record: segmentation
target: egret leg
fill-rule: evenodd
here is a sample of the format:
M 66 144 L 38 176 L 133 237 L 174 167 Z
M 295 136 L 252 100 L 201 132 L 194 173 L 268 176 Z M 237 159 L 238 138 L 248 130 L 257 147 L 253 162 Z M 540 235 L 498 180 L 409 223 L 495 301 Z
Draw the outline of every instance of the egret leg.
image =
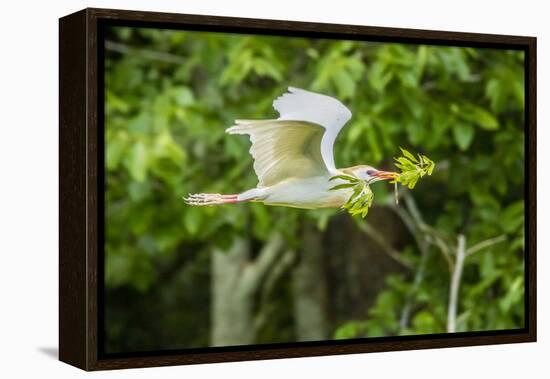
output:
M 199 194 L 189 194 L 188 196 L 183 198 L 186 203 L 190 205 L 202 206 L 213 205 L 218 205 L 236 203 L 238 202 L 237 194 L 228 195 L 218 194 L 211 194 L 201 193 Z
M 201 206 L 219 205 L 226 204 L 230 204 L 248 201 L 254 201 L 259 199 L 261 194 L 261 189 L 252 189 L 239 194 L 230 194 L 226 195 L 222 194 L 211 194 L 207 193 L 191 194 L 183 198 L 186 203 L 190 205 Z
M 202 193 L 198 194 L 190 194 L 186 197 L 183 198 L 187 204 L 192 205 L 202 206 L 211 205 L 219 205 L 224 204 L 233 203 L 237 202 L 237 195 L 208 194 Z

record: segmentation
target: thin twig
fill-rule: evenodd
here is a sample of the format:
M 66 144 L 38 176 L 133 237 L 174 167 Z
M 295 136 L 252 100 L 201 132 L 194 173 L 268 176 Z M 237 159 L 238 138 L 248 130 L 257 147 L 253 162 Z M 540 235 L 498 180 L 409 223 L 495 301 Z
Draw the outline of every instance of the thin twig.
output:
M 456 258 L 453 273 L 452 271 L 451 283 L 449 289 L 449 299 L 447 317 L 447 330 L 450 334 L 456 332 L 456 317 L 458 302 L 458 298 L 460 285 L 464 263 L 466 256 L 466 237 L 462 234 L 458 234 L 457 241 Z
M 392 207 L 394 210 L 403 221 L 415 239 L 419 248 L 422 253 L 427 250 L 430 244 L 435 244 L 438 248 L 447 262 L 449 270 L 451 271 L 454 264 L 450 252 L 449 245 L 446 240 L 446 236 L 424 222 L 423 218 L 412 196 L 407 191 L 403 195 L 407 207 L 408 213 L 399 207 Z M 421 233 L 423 236 L 422 240 L 420 237 Z
M 449 246 L 445 244 L 443 240 L 438 238 L 434 238 L 435 243 L 436 245 L 439 249 L 446 261 L 448 266 L 449 272 L 452 272 L 454 264 L 453 260 L 451 257 Z
M 408 327 L 413 304 L 413 298 L 422 283 L 429 254 L 430 253 L 429 242 L 426 238 L 420 238 L 420 224 L 423 224 L 423 218 L 414 201 L 410 195 L 406 194 L 404 196 L 407 207 L 412 217 L 402 208 L 396 206 L 392 207 L 396 213 L 401 219 L 415 239 L 421 254 L 420 262 L 415 273 L 412 287 L 408 292 L 406 298 L 401 314 L 399 324 L 402 331 Z
M 466 254 L 467 257 L 470 256 L 475 253 L 493 245 L 497 244 L 506 240 L 506 236 L 504 235 L 499 235 L 501 236 L 494 237 L 480 242 L 467 249 Z
M 426 240 L 423 238 L 421 238 L 421 230 L 417 224 L 417 220 L 414 220 L 402 207 L 393 206 L 391 207 L 400 218 L 409 231 L 415 240 L 418 247 L 421 252 L 425 251 L 428 247 Z

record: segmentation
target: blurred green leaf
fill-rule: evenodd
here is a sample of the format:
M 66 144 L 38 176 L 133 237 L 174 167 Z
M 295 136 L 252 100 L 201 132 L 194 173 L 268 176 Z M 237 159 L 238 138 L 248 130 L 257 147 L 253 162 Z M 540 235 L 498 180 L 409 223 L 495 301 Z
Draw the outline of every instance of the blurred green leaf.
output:
M 473 122 L 477 123 L 482 129 L 489 130 L 495 130 L 499 128 L 499 124 L 498 121 L 491 113 L 484 109 L 474 105 L 470 105 L 463 109 L 464 114 L 464 118 Z
M 456 142 L 461 151 L 467 150 L 473 140 L 475 133 L 475 131 L 472 125 L 464 123 L 456 123 L 453 127 L 453 135 Z
M 131 149 L 128 158 L 126 162 L 129 172 L 133 179 L 138 182 L 142 182 L 145 180 L 147 171 L 147 151 L 144 143 L 140 141 L 135 144 Z

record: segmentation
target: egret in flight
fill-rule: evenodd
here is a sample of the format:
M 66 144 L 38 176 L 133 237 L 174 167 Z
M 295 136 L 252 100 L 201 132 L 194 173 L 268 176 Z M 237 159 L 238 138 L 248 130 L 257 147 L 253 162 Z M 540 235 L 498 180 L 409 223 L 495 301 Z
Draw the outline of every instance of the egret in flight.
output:
M 253 168 L 258 179 L 257 187 L 238 194 L 215 194 L 209 193 L 191 194 L 184 198 L 188 204 L 202 206 L 236 203 L 251 201 L 272 205 L 309 209 L 342 207 L 352 195 L 352 188 L 330 189 L 346 181 L 333 177 L 341 175 L 352 175 L 369 183 L 384 180 L 391 180 L 397 177 L 397 173 L 378 170 L 368 165 L 361 165 L 337 169 L 334 162 L 333 149 L 337 135 L 352 115 L 349 109 L 336 99 L 325 95 L 289 86 L 288 92 L 274 100 L 273 107 L 279 114 L 279 118 L 270 120 L 236 120 L 234 125 L 225 131 L 230 134 L 243 134 L 249 136 L 251 143 L 250 153 L 254 160 Z

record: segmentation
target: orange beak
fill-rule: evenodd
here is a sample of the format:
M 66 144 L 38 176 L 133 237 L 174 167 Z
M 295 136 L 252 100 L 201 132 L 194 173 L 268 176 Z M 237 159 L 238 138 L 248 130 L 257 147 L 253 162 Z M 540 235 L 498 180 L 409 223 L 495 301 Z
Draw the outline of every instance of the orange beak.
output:
M 397 178 L 398 174 L 399 173 L 394 172 L 384 171 L 377 171 L 371 175 L 378 177 L 382 180 L 392 180 Z

